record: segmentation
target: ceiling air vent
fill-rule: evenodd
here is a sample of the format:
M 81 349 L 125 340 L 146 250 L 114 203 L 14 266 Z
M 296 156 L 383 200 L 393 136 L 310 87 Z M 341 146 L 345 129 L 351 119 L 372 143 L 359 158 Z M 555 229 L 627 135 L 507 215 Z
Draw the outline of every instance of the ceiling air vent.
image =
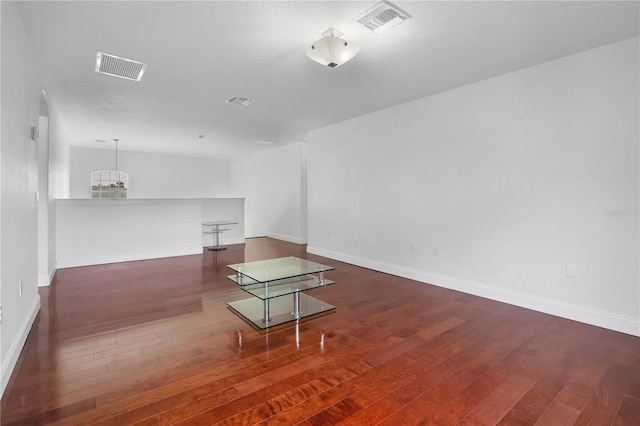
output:
M 95 71 L 100 73 L 136 81 L 140 81 L 147 67 L 146 63 L 131 60 L 97 51 L 96 66 Z
M 381 33 L 401 23 L 405 20 L 410 18 L 412 16 L 396 6 L 386 1 L 382 1 L 366 11 L 356 18 L 354 19 L 361 24 L 377 33 Z
M 228 99 L 227 98 L 226 103 L 238 105 L 247 106 L 253 103 L 255 101 L 252 99 L 240 97 L 232 97 Z

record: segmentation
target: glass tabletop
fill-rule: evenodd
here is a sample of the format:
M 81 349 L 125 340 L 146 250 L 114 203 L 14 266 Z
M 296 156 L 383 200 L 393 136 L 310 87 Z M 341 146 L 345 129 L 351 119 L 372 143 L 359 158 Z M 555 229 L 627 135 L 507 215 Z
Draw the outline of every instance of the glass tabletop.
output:
M 262 283 L 310 274 L 318 273 L 336 269 L 333 267 L 306 260 L 295 257 L 285 257 L 283 258 L 271 259 L 267 260 L 250 262 L 228 265 L 229 268 L 236 272 L 257 282 Z
M 227 225 L 231 225 L 238 224 L 238 223 L 233 221 L 227 220 L 221 220 L 217 221 L 208 221 L 202 222 L 202 225 L 205 226 L 214 226 Z

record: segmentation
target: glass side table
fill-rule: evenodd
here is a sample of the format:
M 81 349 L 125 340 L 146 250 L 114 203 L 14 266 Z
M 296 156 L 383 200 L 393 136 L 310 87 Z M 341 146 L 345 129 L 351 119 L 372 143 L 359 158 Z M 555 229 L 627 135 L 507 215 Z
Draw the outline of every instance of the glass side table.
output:
M 238 223 L 236 222 L 225 220 L 219 221 L 210 221 L 202 222 L 202 226 L 207 227 L 207 230 L 203 231 L 204 234 L 213 234 L 213 246 L 207 246 L 208 251 L 222 251 L 227 249 L 228 247 L 220 246 L 219 241 L 219 234 L 225 231 L 229 231 L 229 228 L 220 228 L 220 226 L 229 225 L 234 225 Z
M 246 299 L 227 303 L 231 309 L 260 330 L 309 317 L 334 311 L 336 307 L 303 293 L 309 290 L 335 284 L 335 282 L 325 279 L 324 273 L 336 268 L 295 257 L 273 259 L 228 265 L 236 274 L 227 276 L 253 297 Z

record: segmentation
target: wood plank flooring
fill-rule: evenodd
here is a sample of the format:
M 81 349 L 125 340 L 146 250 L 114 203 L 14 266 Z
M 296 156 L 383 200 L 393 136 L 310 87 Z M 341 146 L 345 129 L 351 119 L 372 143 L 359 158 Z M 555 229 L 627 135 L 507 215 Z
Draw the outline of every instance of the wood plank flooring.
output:
M 64 425 L 214 425 L 496 425 L 640 425 L 640 338 L 631 336 L 306 254 L 305 246 L 259 237 L 220 253 L 206 252 L 199 255 L 59 270 L 50 288 L 41 288 L 42 307 L 2 400 L 1 425 L 59 424 Z M 326 276 L 338 284 L 309 293 L 337 307 L 336 313 L 266 332 L 259 333 L 225 307 L 227 302 L 249 297 L 227 278 L 226 264 L 285 256 L 298 256 L 335 266 Z

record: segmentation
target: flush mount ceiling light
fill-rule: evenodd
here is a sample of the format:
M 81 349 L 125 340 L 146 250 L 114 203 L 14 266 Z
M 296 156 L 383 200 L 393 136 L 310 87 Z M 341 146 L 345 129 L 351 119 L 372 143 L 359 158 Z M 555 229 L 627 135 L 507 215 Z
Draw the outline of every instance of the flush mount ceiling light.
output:
M 147 67 L 148 64 L 108 54 L 101 52 L 97 52 L 95 71 L 100 73 L 135 81 L 140 81 Z
M 403 22 L 411 17 L 410 15 L 394 5 L 386 1 L 381 1 L 354 19 L 367 28 L 377 33 L 381 33 Z
M 334 28 L 330 28 L 322 34 L 324 37 L 314 42 L 306 52 L 306 56 L 314 61 L 326 66 L 334 68 L 345 63 L 354 57 L 360 51 L 360 46 L 339 38 L 344 34 Z
M 267 140 L 258 140 L 254 141 L 254 143 L 260 145 L 271 145 L 275 143 L 275 141 Z

